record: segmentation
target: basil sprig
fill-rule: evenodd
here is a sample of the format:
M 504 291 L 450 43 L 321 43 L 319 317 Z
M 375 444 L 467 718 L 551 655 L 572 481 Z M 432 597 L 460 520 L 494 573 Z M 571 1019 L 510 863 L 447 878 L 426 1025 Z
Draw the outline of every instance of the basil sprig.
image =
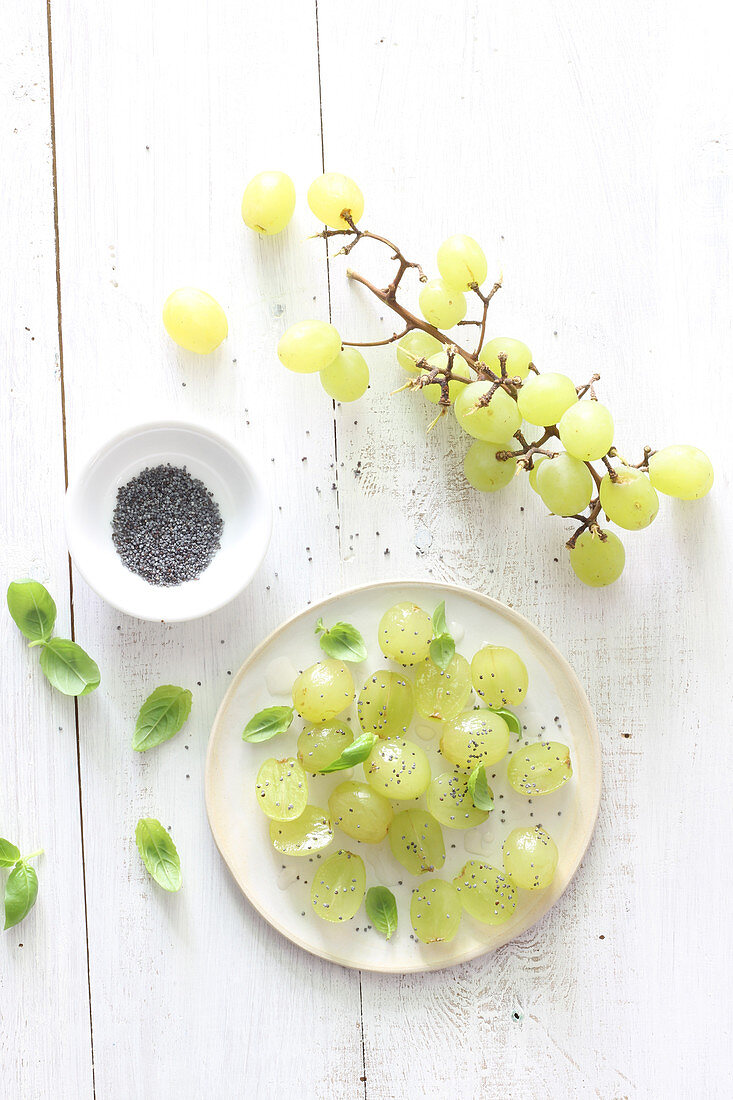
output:
M 489 785 L 485 766 L 479 765 L 472 771 L 467 784 L 469 793 L 475 807 L 480 810 L 489 811 L 493 809 L 494 805 L 494 799 L 493 792 Z
M 294 708 L 286 706 L 272 706 L 262 710 L 253 716 L 245 727 L 242 736 L 243 740 L 252 743 L 264 742 L 277 735 L 286 732 L 292 723 L 294 715 Z
M 367 892 L 365 900 L 365 908 L 368 917 L 374 927 L 389 940 L 397 929 L 398 921 L 398 914 L 396 902 L 394 895 L 388 888 L 381 886 L 370 887 Z
M 319 643 L 324 652 L 331 658 L 354 663 L 359 663 L 365 660 L 367 656 L 367 648 L 362 635 L 354 626 L 348 623 L 339 621 L 330 628 L 326 628 L 322 618 L 318 618 L 314 632 L 320 636 Z
M 135 834 L 136 844 L 144 866 L 156 883 L 168 892 L 176 892 L 181 888 L 182 880 L 180 858 L 171 836 L 157 819 L 149 818 L 141 818 L 137 824 Z
M 132 746 L 135 751 L 142 752 L 161 744 L 174 736 L 182 727 L 189 716 L 192 704 L 192 694 L 190 690 L 172 685 L 162 685 L 154 690 L 143 703 L 138 716 L 133 736 Z
M 12 928 L 25 918 L 34 906 L 38 892 L 38 880 L 36 872 L 29 861 L 42 854 L 42 849 L 22 857 L 18 847 L 5 839 L 0 838 L 0 867 L 11 868 L 10 873 L 5 883 L 4 900 L 5 930 Z
M 443 671 L 447 669 L 454 657 L 456 648 L 454 640 L 448 629 L 445 611 L 445 601 L 442 601 L 434 611 L 432 618 L 434 637 L 430 644 L 430 658 L 435 665 Z
M 522 726 L 518 717 L 512 712 L 506 708 L 486 708 L 503 718 L 509 727 L 510 731 L 514 733 L 521 739 L 522 735 Z
M 338 758 L 325 768 L 320 769 L 320 774 L 326 774 L 350 768 L 364 762 L 370 754 L 378 738 L 374 733 L 364 733 L 353 741 L 350 745 L 345 748 Z
M 40 662 L 41 669 L 53 687 L 67 696 L 85 696 L 97 688 L 101 678 L 98 666 L 90 656 L 74 641 L 52 637 L 56 616 L 56 605 L 45 587 L 37 581 L 25 580 L 10 583 L 7 592 L 7 603 L 11 616 L 21 632 L 29 640 L 29 648 L 41 647 Z

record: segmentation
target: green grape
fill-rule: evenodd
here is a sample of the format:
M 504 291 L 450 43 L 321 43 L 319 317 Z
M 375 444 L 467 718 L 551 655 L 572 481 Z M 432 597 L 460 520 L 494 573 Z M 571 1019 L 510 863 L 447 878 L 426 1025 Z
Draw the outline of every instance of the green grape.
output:
M 569 747 L 558 742 L 547 741 L 533 744 L 516 752 L 509 763 L 507 772 L 509 783 L 519 793 L 531 797 L 552 792 L 562 786 L 573 775 Z
M 545 461 L 545 456 L 534 456 L 532 468 L 528 471 L 528 478 L 529 484 L 533 491 L 538 492 L 537 485 L 537 478 L 540 465 Z
M 594 482 L 588 466 L 581 460 L 563 452 L 544 462 L 536 477 L 536 491 L 549 511 L 559 516 L 571 516 L 581 512 L 588 506 L 593 494 Z
M 545 427 L 556 424 L 567 410 L 578 401 L 577 391 L 571 379 L 565 375 L 558 373 L 547 373 L 541 375 L 537 375 L 527 381 L 519 391 L 517 402 L 523 419 L 534 425 Z
M 421 809 L 407 809 L 396 814 L 389 828 L 389 842 L 394 858 L 412 874 L 417 875 L 434 871 L 441 868 L 445 861 L 445 847 L 441 827 L 432 815 Z
M 338 922 L 351 919 L 359 909 L 366 890 L 366 873 L 364 863 L 359 856 L 345 850 L 341 849 L 317 867 L 311 886 L 311 903 L 317 915 L 325 920 Z
M 331 324 L 318 320 L 305 320 L 296 323 L 288 328 L 279 341 L 277 348 L 278 356 L 285 367 L 297 373 L 312 373 L 323 370 L 341 353 L 341 339 L 338 332 Z
M 416 669 L 415 682 L 415 704 L 418 712 L 423 718 L 442 720 L 448 720 L 462 711 L 471 694 L 470 667 L 465 658 L 456 653 L 445 670 L 439 668 L 430 657 Z
M 599 491 L 601 506 L 610 520 L 626 530 L 641 530 L 650 525 L 658 513 L 659 501 L 656 491 L 645 474 L 638 470 L 620 464 L 616 469 L 616 477 L 613 481 L 608 473 L 602 478 Z
M 435 327 L 441 329 L 450 329 L 465 317 L 467 306 L 464 293 L 451 287 L 442 279 L 434 279 L 422 285 L 419 295 L 419 307 L 426 321 Z
M 461 291 L 465 291 L 476 285 L 480 286 L 486 280 L 487 270 L 487 262 L 484 252 L 472 237 L 462 234 L 457 234 L 447 239 L 440 245 L 437 255 L 437 265 L 441 276 L 449 285 Z
M 277 759 L 269 758 L 261 765 L 256 778 L 256 791 L 260 807 L 268 817 L 277 821 L 290 821 L 300 817 L 306 807 L 308 798 L 308 786 L 306 773 L 301 764 L 294 758 Z
M 352 838 L 367 843 L 379 843 L 384 839 L 393 817 L 393 811 L 389 801 L 365 783 L 346 781 L 336 786 L 329 797 L 329 811 L 334 825 L 340 827 L 342 831 Z
M 247 184 L 242 200 L 241 208 L 242 218 L 248 227 L 263 235 L 273 235 L 282 231 L 290 221 L 296 205 L 296 194 L 293 182 L 288 175 L 279 171 L 266 171 L 258 174 Z
M 490 708 L 517 705 L 526 697 L 528 685 L 528 674 L 525 664 L 513 650 L 502 646 L 486 645 L 475 654 L 471 663 L 471 672 L 474 689 Z
M 593 587 L 605 586 L 614 582 L 621 576 L 625 562 L 625 552 L 623 544 L 615 534 L 608 531 L 604 532 L 605 540 L 601 539 L 597 533 L 586 530 L 580 534 L 569 554 L 571 566 L 577 577 L 584 583 Z
M 468 789 L 468 775 L 457 772 L 446 772 L 435 777 L 428 788 L 426 798 L 427 808 L 436 820 L 443 826 L 460 830 L 472 828 L 485 822 L 489 815 L 489 811 L 480 810 L 475 807 Z
M 365 359 L 356 348 L 346 347 L 321 371 L 319 376 L 323 388 L 327 394 L 335 400 L 345 403 L 355 401 L 365 393 L 369 384 L 369 370 Z
M 306 856 L 313 852 L 319 851 L 328 846 L 333 839 L 333 831 L 329 817 L 323 810 L 308 804 L 301 815 L 296 819 L 289 821 L 270 821 L 270 837 L 274 848 L 282 854 L 295 857 Z
M 299 761 L 310 773 L 315 774 L 332 764 L 353 741 L 353 731 L 345 724 L 326 723 L 305 727 L 299 735 L 297 743 L 297 753 Z
M 215 350 L 228 335 L 228 325 L 226 315 L 217 301 L 208 293 L 192 287 L 186 287 L 173 291 L 166 300 L 163 307 L 163 322 L 166 330 L 175 343 L 187 350 L 199 354 L 208 354 Z
M 397 604 L 386 611 L 378 626 L 378 641 L 383 654 L 389 658 L 404 666 L 411 666 L 419 663 L 427 658 L 433 634 L 432 620 L 425 612 L 409 600 Z
M 442 395 L 442 388 L 439 381 L 422 388 L 421 392 L 426 399 L 436 405 L 440 402 Z M 428 360 L 428 369 L 436 368 L 445 369 L 448 364 L 448 355 L 444 351 L 431 356 Z M 465 359 L 459 355 L 454 355 L 452 370 L 464 377 L 470 377 L 470 369 Z M 450 403 L 454 404 L 461 391 L 466 388 L 466 384 L 456 379 L 451 379 L 448 384 Z
M 513 338 L 497 337 L 487 342 L 480 352 L 479 359 L 498 377 L 502 377 L 501 366 L 499 358 L 500 353 L 506 353 L 506 377 L 518 377 L 522 379 L 526 378 L 529 372 L 529 366 L 532 361 L 532 356 L 529 348 L 522 342 Z
M 297 712 L 307 721 L 315 723 L 324 723 L 329 721 L 348 707 L 354 700 L 354 688 L 352 676 L 347 666 L 332 658 L 315 663 L 297 677 L 292 689 L 293 704 Z
M 396 352 L 398 363 L 408 374 L 415 375 L 422 373 L 416 364 L 419 359 L 428 359 L 442 350 L 442 343 L 433 336 L 417 328 L 409 332 L 396 343 Z
M 413 892 L 410 905 L 410 916 L 413 929 L 418 939 L 425 944 L 440 942 L 447 942 L 453 939 L 459 927 L 462 914 L 462 906 L 457 890 L 452 884 L 437 878 L 433 878 L 424 882 Z
M 379 793 L 391 799 L 398 800 L 415 799 L 425 792 L 430 782 L 430 765 L 427 757 L 421 748 L 409 741 L 399 738 L 388 738 L 377 741 L 363 766 L 365 776 L 371 787 Z
M 532 827 L 514 829 L 503 842 L 503 857 L 504 867 L 509 877 L 514 884 L 522 889 L 535 890 L 543 889 L 550 884 L 554 876 L 558 861 L 558 850 L 554 841 L 540 824 Z
M 440 745 L 440 751 L 447 760 L 458 767 L 471 771 L 478 765 L 489 766 L 504 758 L 508 750 L 510 741 L 510 728 L 501 716 L 486 709 L 480 709 L 475 711 L 468 711 L 446 723 Z
M 464 385 L 455 402 L 456 418 L 463 429 L 470 435 L 476 438 L 499 444 L 507 444 L 521 427 L 521 417 L 516 403 L 504 389 L 498 388 L 492 395 L 488 405 L 481 406 L 478 402 L 495 384 L 487 381 L 477 381 Z
M 594 461 L 606 455 L 613 443 L 614 429 L 613 419 L 608 409 L 596 400 L 579 401 L 567 409 L 560 419 L 558 426 L 561 441 L 568 453 L 575 457 L 584 461 Z
M 358 222 L 364 211 L 364 201 L 362 193 L 355 181 L 340 173 L 330 172 L 318 177 L 309 187 L 307 197 L 309 207 L 318 220 L 332 228 L 339 229 L 349 228 L 349 223 L 342 215 L 347 214 L 354 223 Z
M 367 679 L 358 697 L 357 706 L 360 725 L 364 732 L 374 733 L 383 738 L 404 735 L 408 730 L 414 709 L 413 692 L 412 684 L 404 676 L 389 670 L 379 670 Z
M 516 907 L 516 889 L 502 872 L 484 862 L 477 860 L 469 860 L 454 880 L 454 884 L 463 907 L 470 916 L 487 925 L 500 925 L 510 919 Z
M 516 472 L 517 462 L 515 458 L 501 460 L 496 457 L 498 453 L 506 453 L 507 444 L 494 444 L 476 438 L 470 446 L 464 460 L 464 475 L 473 488 L 483 492 L 494 492 L 506 487 L 512 480 Z
M 656 490 L 670 496 L 685 500 L 693 500 L 702 498 L 709 492 L 713 484 L 714 476 L 712 464 L 706 454 L 694 446 L 686 445 L 670 445 L 658 451 L 650 457 L 648 464 L 650 481 Z

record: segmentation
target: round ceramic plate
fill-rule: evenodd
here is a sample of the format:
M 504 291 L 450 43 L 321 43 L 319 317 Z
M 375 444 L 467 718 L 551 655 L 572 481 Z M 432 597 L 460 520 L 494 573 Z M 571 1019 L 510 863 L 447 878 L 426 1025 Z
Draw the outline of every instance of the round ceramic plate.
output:
M 206 768 L 206 805 L 214 838 L 239 887 L 262 916 L 290 940 L 320 957 L 354 968 L 396 973 L 432 970 L 470 960 L 515 938 L 537 922 L 561 896 L 578 867 L 590 841 L 599 806 L 601 761 L 597 730 L 587 698 L 569 665 L 539 630 L 514 611 L 496 601 L 466 589 L 424 582 L 390 582 L 357 587 L 313 605 L 283 624 L 255 650 L 237 674 L 216 716 L 209 743 Z M 313 629 L 320 615 L 328 625 L 340 620 L 354 624 L 364 636 L 369 652 L 365 663 L 351 666 L 357 691 L 376 668 L 397 667 L 383 657 L 376 643 L 378 621 L 386 609 L 400 601 L 413 600 L 430 614 L 443 599 L 458 651 L 469 659 L 485 643 L 507 645 L 518 652 L 529 669 L 527 701 L 513 709 L 523 724 L 522 740 L 512 737 L 510 753 L 527 743 L 554 739 L 570 746 L 574 775 L 559 791 L 529 800 L 513 791 L 506 780 L 507 759 L 488 769 L 496 806 L 485 823 L 471 830 L 443 829 L 447 859 L 438 876 L 451 880 L 468 859 L 479 859 L 500 868 L 502 841 L 514 827 L 542 824 L 557 842 L 560 855 L 555 877 L 549 888 L 539 892 L 518 891 L 518 905 L 510 921 L 500 926 L 483 926 L 465 913 L 458 932 L 451 942 L 423 945 L 413 936 L 409 914 L 410 894 L 419 881 L 394 860 L 387 840 L 376 846 L 355 841 L 336 830 L 334 841 L 323 853 L 303 858 L 284 857 L 271 848 L 268 821 L 256 804 L 255 779 L 261 763 L 269 757 L 295 756 L 297 736 L 304 723 L 296 718 L 288 732 L 268 742 L 253 744 L 242 742 L 242 729 L 253 715 L 265 706 L 290 704 L 290 688 L 297 672 L 324 657 Z M 396 894 L 399 928 L 389 941 L 371 927 L 363 906 L 351 921 L 336 925 L 318 918 L 310 904 L 310 885 L 316 865 L 340 847 L 359 853 L 366 865 L 367 885 L 386 885 Z M 429 754 L 433 776 L 452 768 L 439 753 L 440 723 L 415 718 L 407 735 Z M 309 802 L 327 809 L 328 791 L 353 773 L 340 771 L 337 775 L 309 777 Z M 359 733 L 355 706 L 341 716 Z M 362 766 L 352 769 L 355 780 L 363 779 Z

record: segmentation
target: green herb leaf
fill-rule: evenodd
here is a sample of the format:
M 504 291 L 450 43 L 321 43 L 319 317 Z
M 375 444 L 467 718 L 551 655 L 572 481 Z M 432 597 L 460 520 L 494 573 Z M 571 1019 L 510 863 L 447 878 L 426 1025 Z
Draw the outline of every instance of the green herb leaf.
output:
M 81 647 L 71 640 L 53 638 L 43 644 L 40 660 L 42 670 L 51 684 L 65 695 L 80 696 L 88 694 L 99 686 L 101 677 L 98 666 Z
M 489 811 L 493 809 L 494 805 L 494 799 L 493 792 L 488 784 L 487 774 L 485 766 L 478 765 L 472 772 L 468 780 L 468 790 L 475 807 L 480 810 Z
M 139 713 L 134 732 L 132 746 L 135 751 L 142 752 L 161 744 L 174 736 L 182 727 L 189 715 L 192 703 L 192 694 L 190 690 L 171 685 L 164 685 L 155 689 L 143 704 Z
M 361 633 L 351 624 L 343 622 L 337 622 L 329 629 L 325 629 L 322 618 L 316 623 L 316 632 L 321 634 L 319 641 L 322 649 L 331 658 L 354 663 L 359 663 L 365 660 L 367 656 L 367 648 Z
M 431 640 L 430 647 L 430 658 L 435 665 L 443 671 L 447 669 L 451 662 L 455 654 L 455 644 L 454 640 L 450 634 L 443 634 Z
M 433 630 L 436 638 L 442 635 L 449 634 L 445 611 L 445 601 L 442 601 L 435 610 L 432 617 Z
M 244 741 L 254 743 L 266 741 L 278 734 L 286 732 L 292 723 L 294 715 L 294 708 L 286 706 L 271 706 L 255 714 L 246 725 L 242 735 Z
M 367 915 L 374 927 L 389 940 L 396 930 L 398 923 L 398 912 L 395 898 L 393 894 L 388 888 L 381 886 L 370 887 L 367 892 L 365 900 L 365 907 Z
M 19 861 L 13 868 L 6 882 L 4 900 L 5 922 L 4 926 L 5 930 L 15 926 L 24 919 L 33 907 L 36 901 L 38 890 L 38 881 L 35 869 L 23 861 Z
M 20 850 L 13 844 L 5 839 L 0 838 L 0 867 L 13 867 L 20 859 Z
M 162 888 L 170 892 L 176 892 L 181 888 L 182 882 L 180 859 L 174 843 L 168 832 L 157 819 L 143 818 L 138 821 L 135 833 L 136 844 L 144 865 L 151 876 Z
M 336 760 L 326 767 L 320 770 L 320 774 L 325 774 L 350 768 L 366 760 L 377 740 L 377 735 L 370 733 L 364 733 L 353 741 L 351 745 L 347 746 Z
M 7 592 L 7 603 L 10 614 L 22 634 L 32 643 L 42 642 L 50 638 L 56 619 L 57 610 L 54 601 L 45 587 L 37 581 L 24 580 L 10 583 Z
M 518 717 L 512 712 L 506 708 L 486 708 L 499 715 L 505 720 L 511 732 L 515 733 L 521 740 L 523 731 L 521 723 Z

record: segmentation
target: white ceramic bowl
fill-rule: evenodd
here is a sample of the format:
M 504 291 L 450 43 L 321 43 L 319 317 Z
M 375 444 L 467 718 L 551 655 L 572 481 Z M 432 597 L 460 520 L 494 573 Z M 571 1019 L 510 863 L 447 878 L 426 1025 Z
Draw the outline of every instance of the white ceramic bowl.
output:
M 181 421 L 160 421 L 133 426 L 112 438 L 87 461 L 67 491 L 65 516 L 67 540 L 71 557 L 86 581 L 102 598 L 121 611 L 138 618 L 168 622 L 190 620 L 215 611 L 236 597 L 250 582 L 264 558 L 269 542 L 272 522 L 271 505 L 261 479 L 245 455 L 234 443 L 207 427 Z M 186 467 L 193 477 L 200 478 L 215 497 L 223 520 L 221 547 L 206 570 L 197 579 L 172 587 L 154 586 L 126 568 L 112 543 L 111 525 L 118 489 L 147 467 L 164 463 Z

